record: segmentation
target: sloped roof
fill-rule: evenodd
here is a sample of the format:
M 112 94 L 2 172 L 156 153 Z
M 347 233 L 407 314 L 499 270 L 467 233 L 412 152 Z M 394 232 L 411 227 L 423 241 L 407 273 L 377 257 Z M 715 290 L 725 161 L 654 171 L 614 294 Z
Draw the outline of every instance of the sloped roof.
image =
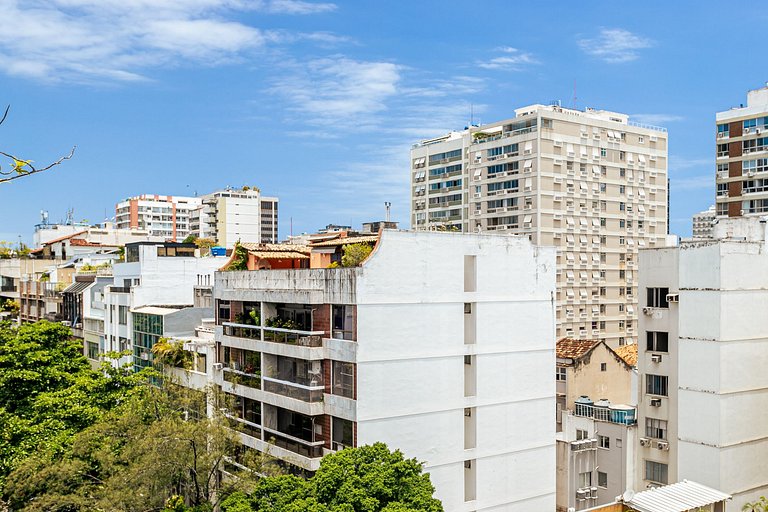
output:
M 87 230 L 84 230 L 77 232 L 54 239 L 48 241 L 43 244 L 44 246 L 59 242 L 65 240 L 87 233 Z
M 674 484 L 653 488 L 637 493 L 626 503 L 638 512 L 684 512 L 731 499 L 731 496 L 722 492 L 692 481 L 685 480 Z
M 370 235 L 366 236 L 349 236 L 341 238 L 336 238 L 331 240 L 327 240 L 319 242 L 311 243 L 310 247 L 331 247 L 359 243 L 374 243 L 378 241 L 378 235 Z
M 62 293 L 76 293 L 74 294 L 80 293 L 90 286 L 95 283 L 92 281 L 78 281 L 73 283 L 63 290 Z
M 95 242 L 91 242 L 87 240 L 75 238 L 75 239 L 70 240 L 70 245 L 73 246 L 96 247 L 120 247 L 120 244 L 110 244 Z
M 617 347 L 614 351 L 629 365 L 633 367 L 637 365 L 638 352 L 638 348 L 637 344 L 630 344 Z
M 308 246 L 296 244 L 279 244 L 257 243 L 241 243 L 241 246 L 245 248 L 249 253 L 261 259 L 309 259 L 310 251 Z
M 577 340 L 569 338 L 563 338 L 558 340 L 556 346 L 556 357 L 564 359 L 578 359 L 594 348 L 599 342 L 599 340 Z

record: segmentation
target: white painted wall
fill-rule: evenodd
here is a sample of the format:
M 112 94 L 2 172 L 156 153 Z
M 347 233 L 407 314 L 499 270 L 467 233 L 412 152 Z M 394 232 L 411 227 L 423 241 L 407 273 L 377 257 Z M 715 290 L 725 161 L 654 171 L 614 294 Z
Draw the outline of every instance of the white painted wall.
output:
M 554 324 L 555 250 L 536 248 L 524 237 L 385 231 L 374 255 L 362 266 L 357 282 L 358 324 L 358 445 L 382 441 L 425 463 L 446 510 L 553 510 L 555 503 L 554 379 Z M 464 397 L 464 355 L 476 356 L 477 388 L 475 397 Z M 464 450 L 464 407 L 475 407 L 477 447 Z M 464 344 L 464 302 L 474 303 L 476 315 L 476 345 Z M 464 502 L 464 463 L 467 459 L 476 461 L 476 500 Z M 477 287 L 475 292 L 464 292 L 464 255 L 477 256 Z

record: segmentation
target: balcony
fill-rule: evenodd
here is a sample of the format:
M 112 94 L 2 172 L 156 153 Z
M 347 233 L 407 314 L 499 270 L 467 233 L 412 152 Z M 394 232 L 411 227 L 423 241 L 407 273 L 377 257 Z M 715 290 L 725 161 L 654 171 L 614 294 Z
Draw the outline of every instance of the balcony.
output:
M 308 331 L 270 327 L 262 327 L 244 324 L 240 324 L 228 322 L 223 322 L 223 334 L 227 336 L 260 340 L 272 342 L 313 348 L 322 347 L 322 336 L 326 333 L 323 331 Z
M 304 385 L 293 382 L 275 379 L 268 377 L 264 377 L 264 391 L 273 393 L 311 403 L 323 402 L 324 385 Z
M 131 292 L 131 286 L 127 287 L 123 286 L 124 287 L 113 286 L 109 286 L 109 291 L 113 293 L 122 293 L 126 294 Z
M 240 418 L 225 413 L 230 428 L 236 431 L 261 440 L 262 429 L 261 426 Z
M 277 431 L 264 427 L 265 439 L 276 446 L 308 458 L 321 458 L 323 455 L 323 449 L 324 441 L 308 441 Z
M 251 374 L 225 367 L 223 371 L 222 377 L 224 381 L 232 383 L 232 384 L 241 385 L 255 389 L 261 389 L 261 376 L 257 374 Z
M 636 424 L 636 409 L 633 407 L 616 405 L 609 407 L 597 407 L 592 405 L 582 404 L 576 404 L 575 416 L 594 418 L 595 420 L 627 425 L 632 425 Z

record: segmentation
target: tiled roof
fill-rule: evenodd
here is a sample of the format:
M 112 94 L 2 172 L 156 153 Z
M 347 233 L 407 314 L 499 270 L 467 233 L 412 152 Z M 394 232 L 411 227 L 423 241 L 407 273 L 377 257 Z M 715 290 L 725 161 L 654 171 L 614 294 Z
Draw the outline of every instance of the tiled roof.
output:
M 270 260 L 279 259 L 309 259 L 309 255 L 305 253 L 294 251 L 249 251 L 249 253 L 255 256 L 260 259 L 272 259 Z
M 633 367 L 637 365 L 638 349 L 637 344 L 631 344 L 627 345 L 620 346 L 614 350 L 628 365 Z
M 95 247 L 121 247 L 117 244 L 107 244 L 95 242 L 91 242 L 87 240 L 81 239 L 73 239 L 69 241 L 71 246 Z
M 598 344 L 600 340 L 577 340 L 569 338 L 563 338 L 558 340 L 556 346 L 556 357 L 564 359 L 577 359 L 583 356 Z
M 331 247 L 350 244 L 361 243 L 374 243 L 378 241 L 378 235 L 370 235 L 368 236 L 349 236 L 342 238 L 337 238 L 320 242 L 312 243 L 310 247 Z
M 84 230 L 77 232 L 67 235 L 54 239 L 48 241 L 43 244 L 44 245 L 49 245 L 55 243 L 81 235 L 87 232 L 87 230 Z
M 291 244 L 276 244 L 264 243 L 243 242 L 240 245 L 250 252 L 294 252 L 308 255 L 310 253 L 310 249 L 307 245 Z
M 625 503 L 638 512 L 683 512 L 693 510 L 723 501 L 730 500 L 731 496 L 722 492 L 692 481 L 685 480 L 674 484 L 653 488 L 637 493 Z

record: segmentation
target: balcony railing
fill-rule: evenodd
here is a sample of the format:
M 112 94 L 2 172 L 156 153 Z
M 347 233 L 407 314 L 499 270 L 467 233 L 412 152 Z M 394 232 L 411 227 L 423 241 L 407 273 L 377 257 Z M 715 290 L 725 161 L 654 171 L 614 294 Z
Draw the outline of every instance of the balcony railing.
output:
M 613 409 L 605 407 L 597 407 L 585 404 L 576 404 L 574 415 L 577 416 L 594 418 L 595 420 L 627 425 L 632 425 L 636 424 L 636 409 Z
M 288 381 L 280 380 L 268 377 L 264 377 L 264 391 L 273 393 L 311 403 L 319 402 L 323 401 L 324 386 L 320 385 L 308 386 Z
M 261 389 L 261 377 L 258 375 L 251 374 L 225 367 L 223 370 L 223 380 L 224 380 L 233 384 L 237 384 L 256 389 Z
M 266 428 L 262 428 L 265 432 L 265 440 L 272 442 L 277 446 L 303 456 L 310 458 L 319 458 L 323 456 L 323 449 L 324 441 L 308 441 L 298 438 L 273 430 Z
M 230 428 L 237 431 L 255 438 L 261 439 L 262 430 L 261 426 L 250 422 L 241 418 L 227 414 L 228 421 Z
M 127 287 L 123 286 L 124 287 L 113 286 L 109 286 L 109 291 L 113 293 L 130 293 L 131 287 Z
M 322 347 L 322 336 L 326 333 L 323 331 L 306 331 L 280 328 L 270 327 L 262 327 L 244 324 L 223 322 L 224 334 L 228 336 L 255 339 L 279 343 L 310 347 Z

